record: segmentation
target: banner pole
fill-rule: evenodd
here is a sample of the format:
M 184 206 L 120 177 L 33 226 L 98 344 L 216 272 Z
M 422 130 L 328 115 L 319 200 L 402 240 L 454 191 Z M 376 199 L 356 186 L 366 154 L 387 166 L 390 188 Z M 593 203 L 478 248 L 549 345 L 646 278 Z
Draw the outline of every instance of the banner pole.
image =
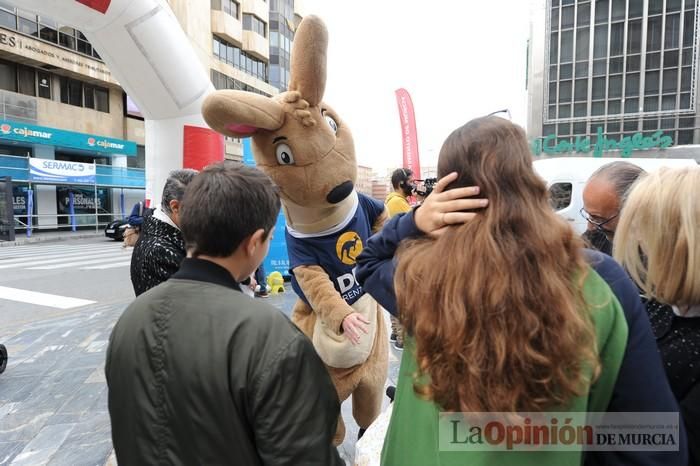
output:
M 94 170 L 94 195 L 95 219 L 95 233 L 99 233 L 98 209 L 97 186 L 96 162 L 96 161 L 93 160 Z

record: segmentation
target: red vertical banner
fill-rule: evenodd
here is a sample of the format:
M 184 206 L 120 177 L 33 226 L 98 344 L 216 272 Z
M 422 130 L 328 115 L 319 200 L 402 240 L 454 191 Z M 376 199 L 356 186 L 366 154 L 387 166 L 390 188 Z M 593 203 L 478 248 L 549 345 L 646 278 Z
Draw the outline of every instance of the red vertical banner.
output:
M 401 88 L 395 91 L 398 106 L 402 132 L 403 160 L 403 167 L 412 169 L 414 179 L 421 179 L 417 132 L 413 103 L 409 94 L 405 89 Z
M 208 128 L 185 125 L 184 128 L 183 161 L 183 168 L 189 168 L 201 170 L 208 165 L 214 163 L 224 160 L 224 136 Z
M 103 14 L 105 14 L 110 5 L 111 0 L 76 0 L 77 2 L 85 5 Z

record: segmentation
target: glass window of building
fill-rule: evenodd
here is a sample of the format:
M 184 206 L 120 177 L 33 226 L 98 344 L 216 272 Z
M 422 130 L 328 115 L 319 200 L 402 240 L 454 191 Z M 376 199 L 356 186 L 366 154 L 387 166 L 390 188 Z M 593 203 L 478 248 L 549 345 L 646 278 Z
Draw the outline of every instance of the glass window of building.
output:
M 42 71 L 38 71 L 37 74 L 38 86 L 38 96 L 43 98 L 50 99 L 52 98 L 51 85 L 52 81 L 51 74 Z
M 254 15 L 243 13 L 243 29 L 246 30 L 252 31 L 264 37 L 267 37 L 266 26 L 265 22 L 260 19 Z
M 680 31 L 680 14 L 674 14 L 666 16 L 665 33 L 665 40 L 664 45 L 666 49 L 675 48 L 679 47 Z
M 608 53 L 608 47 L 607 49 L 608 39 L 608 25 L 603 25 L 601 26 L 596 26 L 594 32 L 594 58 L 599 58 L 606 57 Z
M 577 26 L 581 27 L 582 25 L 587 27 L 590 23 L 590 3 L 584 3 L 579 5 L 578 4 L 577 17 Z
M 20 65 L 18 68 L 18 91 L 19 93 L 31 96 L 36 96 L 36 77 L 35 70 L 32 68 Z
M 647 52 L 652 51 L 657 51 L 661 49 L 661 45 L 662 41 L 661 39 L 663 18 L 660 16 L 655 17 L 649 17 L 647 24 L 647 45 L 646 43 Z
M 58 31 L 56 22 L 51 19 L 41 16 L 43 17 L 39 17 L 39 37 L 44 40 L 58 45 Z
M 549 188 L 550 204 L 555 211 L 558 211 L 567 207 L 571 204 L 572 196 L 572 183 L 555 183 Z
M 626 0 L 612 0 L 612 21 L 624 20 L 626 12 Z M 634 2 L 635 0 L 631 0 Z M 638 2 L 641 0 L 637 0 Z
M 16 66 L 14 63 L 8 62 L 0 59 L 0 89 L 16 92 L 17 91 Z
M 61 94 L 60 99 L 62 103 L 82 107 L 83 105 L 83 95 L 82 82 L 66 77 L 60 77 L 60 86 Z
M 595 23 L 597 24 L 605 22 L 608 20 L 609 4 L 608 0 L 595 0 Z
M 648 14 L 651 15 L 657 14 L 661 14 L 663 11 L 663 0 L 649 0 Z

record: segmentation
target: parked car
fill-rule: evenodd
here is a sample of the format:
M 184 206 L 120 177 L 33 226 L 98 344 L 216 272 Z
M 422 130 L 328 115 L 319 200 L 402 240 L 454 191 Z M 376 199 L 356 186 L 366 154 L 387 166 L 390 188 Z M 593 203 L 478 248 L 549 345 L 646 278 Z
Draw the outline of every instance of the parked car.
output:
M 128 226 L 128 222 L 125 218 L 120 220 L 115 220 L 107 224 L 105 228 L 105 236 L 113 239 L 116 241 L 123 241 L 124 237 L 124 231 Z

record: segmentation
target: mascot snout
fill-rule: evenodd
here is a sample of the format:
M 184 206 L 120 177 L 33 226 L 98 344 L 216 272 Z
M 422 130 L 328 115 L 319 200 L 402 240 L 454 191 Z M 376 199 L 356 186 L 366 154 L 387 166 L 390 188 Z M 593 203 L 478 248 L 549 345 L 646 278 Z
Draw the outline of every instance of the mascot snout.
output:
M 338 185 L 332 189 L 325 199 L 332 204 L 336 204 L 340 202 L 350 195 L 354 188 L 353 182 L 348 180 Z

